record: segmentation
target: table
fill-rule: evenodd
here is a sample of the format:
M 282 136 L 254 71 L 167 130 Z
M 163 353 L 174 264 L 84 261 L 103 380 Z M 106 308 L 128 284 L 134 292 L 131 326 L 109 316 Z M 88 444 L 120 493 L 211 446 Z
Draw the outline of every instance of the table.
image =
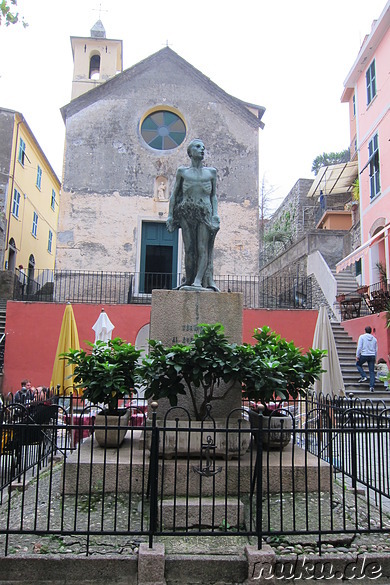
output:
M 94 422 L 95 417 L 89 415 L 73 414 L 73 426 L 79 425 L 79 428 L 72 428 L 73 442 L 74 447 L 79 443 L 81 438 L 84 439 L 91 435 L 92 431 L 92 427 Z M 72 423 L 70 414 L 68 420 L 69 424 Z

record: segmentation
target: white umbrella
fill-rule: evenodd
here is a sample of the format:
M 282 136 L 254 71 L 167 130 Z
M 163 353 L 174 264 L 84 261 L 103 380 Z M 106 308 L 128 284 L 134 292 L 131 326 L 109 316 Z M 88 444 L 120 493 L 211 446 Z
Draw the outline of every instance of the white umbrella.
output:
M 313 341 L 313 348 L 327 350 L 327 354 L 322 360 L 322 368 L 326 370 L 314 384 L 314 389 L 318 396 L 321 391 L 324 395 L 339 396 L 345 396 L 344 383 L 332 328 L 327 313 L 325 305 L 321 305 L 315 329 Z
M 111 339 L 112 333 L 114 326 L 110 320 L 104 309 L 102 308 L 101 312 L 98 319 L 95 323 L 92 328 L 95 332 L 95 343 L 99 340 L 106 342 Z

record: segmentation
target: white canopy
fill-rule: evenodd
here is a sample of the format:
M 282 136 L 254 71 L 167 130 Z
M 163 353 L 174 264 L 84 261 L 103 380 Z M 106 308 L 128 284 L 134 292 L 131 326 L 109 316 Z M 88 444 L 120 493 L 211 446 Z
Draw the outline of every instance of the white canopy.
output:
M 104 309 L 102 308 L 101 312 L 98 319 L 95 323 L 92 328 L 95 332 L 95 343 L 99 340 L 106 342 L 111 339 L 113 329 L 115 327 L 110 320 Z
M 339 396 L 345 396 L 344 384 L 339 360 L 332 328 L 327 313 L 325 305 L 321 305 L 313 338 L 313 348 L 327 350 L 327 354 L 322 361 L 322 368 L 326 370 L 314 384 L 314 389 L 318 396 L 321 391 L 324 395 Z

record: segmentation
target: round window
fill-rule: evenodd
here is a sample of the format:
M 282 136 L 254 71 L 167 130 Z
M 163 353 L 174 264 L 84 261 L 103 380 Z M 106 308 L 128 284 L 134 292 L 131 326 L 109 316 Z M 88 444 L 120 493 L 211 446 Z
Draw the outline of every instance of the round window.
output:
M 158 150 L 170 150 L 178 147 L 184 141 L 186 134 L 186 129 L 183 120 L 176 114 L 170 111 L 164 110 L 160 110 L 152 113 L 145 118 L 141 126 L 141 134 L 146 143 L 152 148 Z

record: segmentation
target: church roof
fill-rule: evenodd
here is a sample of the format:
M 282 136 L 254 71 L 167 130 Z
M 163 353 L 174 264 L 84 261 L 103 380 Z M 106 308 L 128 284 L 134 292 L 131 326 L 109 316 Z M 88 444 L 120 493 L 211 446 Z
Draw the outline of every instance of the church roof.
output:
M 169 47 L 167 46 L 119 74 L 78 97 L 73 100 L 62 108 L 61 111 L 64 121 L 69 117 L 80 111 L 102 98 L 112 89 L 114 89 L 116 84 L 131 81 L 139 75 L 153 67 L 157 69 L 162 62 L 167 60 L 172 62 L 178 67 L 182 68 L 207 90 L 215 95 L 239 116 L 244 117 L 250 126 L 264 128 L 262 117 L 265 111 L 264 107 L 241 100 L 227 93 L 205 75 L 176 53 Z

